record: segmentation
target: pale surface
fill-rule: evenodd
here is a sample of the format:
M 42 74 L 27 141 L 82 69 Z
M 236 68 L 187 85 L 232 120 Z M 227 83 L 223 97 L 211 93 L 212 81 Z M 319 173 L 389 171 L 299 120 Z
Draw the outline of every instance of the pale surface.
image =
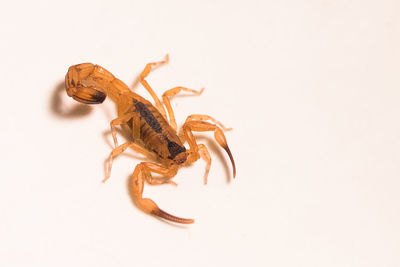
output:
M 0 266 L 249 266 L 400 266 L 400 68 L 400 1 L 204 1 L 63 1 L 27 1 L 0 5 L 1 138 L 0 219 Z M 179 85 L 196 89 L 207 88 L 201 97 L 178 97 L 172 102 L 179 124 L 191 113 L 208 113 L 234 129 L 227 137 L 237 164 L 237 179 L 230 180 L 231 168 L 225 154 L 214 146 L 211 150 L 213 161 L 207 186 L 201 184 L 205 163 L 200 161 L 191 167 L 180 171 L 175 180 L 180 186 L 147 187 L 145 194 L 151 197 L 165 210 L 175 215 L 197 219 L 192 226 L 173 226 L 142 213 L 131 202 L 128 185 L 129 177 L 139 160 L 128 156 L 116 160 L 111 178 L 105 185 L 100 182 L 104 175 L 104 161 L 111 149 L 112 138 L 107 132 L 115 111 L 111 103 L 94 107 L 89 114 L 74 116 L 62 115 L 74 106 L 65 94 L 61 83 L 69 65 L 85 62 L 99 63 L 130 85 L 148 61 L 161 60 L 166 52 L 170 54 L 171 64 L 149 75 L 149 81 L 159 95 L 168 88 Z M 202 142 L 212 145 L 211 135 L 203 134 Z M 139 86 L 137 92 L 147 96 Z

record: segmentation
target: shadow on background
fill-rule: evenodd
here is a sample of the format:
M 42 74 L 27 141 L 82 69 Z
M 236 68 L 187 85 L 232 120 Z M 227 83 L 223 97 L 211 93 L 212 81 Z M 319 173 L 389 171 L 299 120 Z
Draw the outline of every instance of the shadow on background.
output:
M 68 97 L 66 93 L 65 88 L 64 81 L 60 81 L 54 88 L 51 96 L 50 103 L 50 112 L 59 117 L 66 118 L 76 118 L 83 117 L 91 113 L 93 109 L 91 106 L 84 104 L 79 103 Z

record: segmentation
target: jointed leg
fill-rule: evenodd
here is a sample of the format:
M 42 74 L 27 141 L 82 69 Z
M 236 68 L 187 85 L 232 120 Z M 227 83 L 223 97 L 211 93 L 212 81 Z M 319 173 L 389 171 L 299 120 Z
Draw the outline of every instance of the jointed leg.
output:
M 204 184 L 207 184 L 207 179 L 211 164 L 211 157 L 207 148 L 204 144 L 200 144 L 198 145 L 199 153 L 200 155 L 203 160 L 206 161 L 206 170 L 204 176 Z
M 177 172 L 177 168 L 173 167 L 169 168 L 169 169 L 162 166 L 158 164 L 149 162 L 142 162 L 144 163 L 140 163 L 146 168 L 144 168 L 146 179 L 147 182 L 152 185 L 158 185 L 168 183 L 177 186 L 177 184 L 171 180 L 176 174 Z M 151 171 L 152 172 L 162 175 L 162 177 L 154 177 L 151 175 Z
M 125 124 L 126 123 L 133 117 L 132 114 L 128 114 L 124 115 L 115 119 L 110 122 L 111 133 L 113 138 L 114 144 L 114 148 L 117 148 L 118 146 L 116 126 L 119 125 Z
M 174 96 L 180 92 L 181 91 L 189 92 L 194 94 L 196 95 L 200 95 L 204 90 L 204 88 L 203 88 L 199 91 L 183 87 L 176 87 L 166 91 L 162 96 L 163 100 L 167 110 L 169 116 L 169 120 L 172 127 L 176 130 L 177 128 L 177 126 L 173 110 L 172 109 L 169 98 Z
M 137 204 L 143 211 L 173 222 L 185 224 L 189 224 L 194 223 L 194 219 L 187 219 L 174 216 L 160 209 L 154 201 L 148 198 L 144 198 L 142 197 L 144 185 L 144 181 L 152 181 L 151 172 L 152 172 L 164 175 L 169 175 L 171 179 L 176 173 L 176 168 L 167 169 L 159 165 L 153 163 L 145 162 L 137 165 L 132 176 L 132 181 L 134 197 Z
M 130 148 L 137 152 L 141 153 L 147 157 L 152 157 L 152 154 L 148 151 L 140 146 L 133 142 L 127 142 L 117 147 L 112 150 L 107 161 L 107 168 L 105 177 L 102 181 L 102 182 L 106 182 L 110 176 L 111 175 L 111 171 L 114 158 L 115 158 L 125 151 L 128 148 Z
M 140 82 L 150 94 L 154 100 L 155 102 L 156 107 L 165 118 L 166 114 L 165 110 L 158 97 L 145 79 L 153 68 L 157 67 L 161 65 L 166 64 L 169 62 L 169 58 L 168 53 L 163 61 L 148 63 L 143 70 L 139 77 Z
M 205 131 L 214 131 L 214 136 L 219 145 L 226 151 L 231 161 L 233 169 L 233 178 L 236 174 L 236 170 L 234 161 L 233 157 L 229 148 L 224 134 L 222 130 L 216 125 L 207 122 L 194 120 L 189 120 L 183 125 L 183 129 L 185 137 L 190 147 L 188 161 L 193 162 L 197 160 L 199 152 L 199 147 L 193 135 L 192 131 L 204 132 Z
M 111 133 L 113 138 L 114 144 L 114 148 L 118 147 L 117 135 L 116 126 L 119 125 L 126 124 L 131 120 L 132 125 L 131 126 L 132 132 L 132 136 L 134 140 L 140 138 L 140 117 L 135 113 L 130 113 L 119 117 L 115 119 L 110 122 Z
M 195 120 L 202 121 L 210 120 L 211 121 L 217 125 L 222 128 L 223 131 L 228 131 L 232 130 L 232 128 L 228 128 L 226 127 L 220 122 L 214 118 L 208 115 L 193 114 L 189 116 L 188 116 L 186 120 L 186 122 Z

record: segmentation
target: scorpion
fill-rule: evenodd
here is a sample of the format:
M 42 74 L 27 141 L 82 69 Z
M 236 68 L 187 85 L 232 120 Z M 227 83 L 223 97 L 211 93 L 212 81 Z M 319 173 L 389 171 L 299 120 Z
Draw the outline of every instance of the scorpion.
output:
M 69 68 L 65 78 L 65 86 L 67 94 L 75 100 L 85 104 L 101 104 L 108 96 L 116 104 L 118 116 L 110 122 L 111 133 L 114 145 L 106 163 L 106 172 L 103 183 L 110 177 L 113 160 L 119 155 L 129 148 L 156 162 L 141 162 L 136 166 L 132 175 L 133 198 L 137 206 L 145 212 L 176 223 L 187 224 L 194 224 L 194 219 L 181 218 L 170 214 L 159 208 L 157 204 L 150 198 L 143 198 L 144 181 L 151 185 L 168 184 L 177 185 L 172 180 L 180 167 L 189 165 L 201 158 L 206 162 L 206 168 L 204 176 L 204 183 L 207 184 L 207 179 L 211 164 L 210 154 L 206 146 L 197 142 L 192 132 L 200 132 L 213 131 L 215 140 L 225 150 L 229 157 L 233 168 L 233 177 L 236 177 L 236 169 L 233 157 L 223 132 L 231 129 L 226 128 L 218 121 L 211 116 L 195 114 L 188 116 L 182 127 L 182 132 L 178 135 L 175 117 L 171 106 L 170 99 L 182 91 L 191 93 L 198 96 L 203 92 L 204 88 L 198 91 L 184 87 L 175 87 L 166 91 L 162 96 L 162 103 L 146 80 L 150 72 L 157 67 L 169 63 L 169 57 L 167 53 L 164 60 L 147 64 L 139 76 L 139 81 L 153 98 L 155 105 L 136 93 L 130 90 L 127 85 L 101 66 L 90 63 L 85 63 L 74 65 Z M 127 130 L 132 140 L 119 145 L 117 138 L 117 126 Z M 153 177 L 152 173 L 161 175 L 161 177 Z M 184 147 L 185 141 L 189 146 L 189 150 Z M 168 120 L 166 112 L 165 107 L 168 113 Z

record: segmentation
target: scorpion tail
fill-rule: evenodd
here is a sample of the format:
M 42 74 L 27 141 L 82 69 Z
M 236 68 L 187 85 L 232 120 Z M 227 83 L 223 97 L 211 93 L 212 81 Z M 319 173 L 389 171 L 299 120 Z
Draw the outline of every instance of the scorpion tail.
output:
M 84 63 L 70 67 L 65 77 L 65 87 L 68 95 L 77 101 L 82 103 L 89 104 L 98 104 L 102 103 L 105 99 L 106 95 L 101 89 L 97 88 L 96 83 L 90 81 L 82 82 L 83 78 L 87 78 L 81 75 L 87 75 L 90 73 L 92 73 L 95 67 L 92 63 Z
M 73 99 L 79 102 L 86 104 L 98 104 L 102 103 L 105 99 L 106 98 L 106 94 L 100 91 L 93 88 L 83 87 L 75 91 L 75 92 L 72 96 Z

